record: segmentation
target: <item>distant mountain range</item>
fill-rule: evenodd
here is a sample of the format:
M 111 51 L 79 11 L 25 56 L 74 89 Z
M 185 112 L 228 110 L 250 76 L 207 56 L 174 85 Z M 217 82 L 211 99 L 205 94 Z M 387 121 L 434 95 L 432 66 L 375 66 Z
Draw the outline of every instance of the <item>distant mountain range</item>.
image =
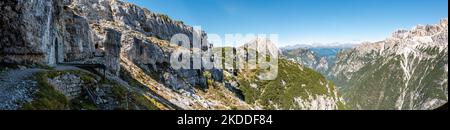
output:
M 348 46 L 341 46 L 336 48 L 327 46 L 320 46 L 298 45 L 283 48 L 283 55 L 291 60 L 309 67 L 321 73 L 334 82 L 344 97 L 348 107 L 352 109 L 434 109 L 448 102 L 448 19 L 442 19 L 439 24 L 431 25 L 419 25 L 411 30 L 399 30 L 393 33 L 392 37 L 382 41 L 376 42 L 366 42 L 352 47 Z
M 283 49 L 282 53 L 285 58 L 289 60 L 293 61 L 306 66 L 307 67 L 315 70 L 319 72 L 324 75 L 327 75 L 329 71 L 334 65 L 337 54 L 344 48 L 298 48 L 294 49 Z
M 371 43 L 364 43 L 352 49 L 348 49 L 340 52 L 336 59 L 336 64 L 329 73 L 328 77 L 338 85 L 342 87 L 341 91 L 349 106 L 355 109 L 434 109 L 448 102 L 448 19 L 442 19 L 439 24 L 431 25 L 419 25 L 411 30 L 400 30 L 393 33 L 392 37 L 382 41 Z
M 281 46 L 281 50 L 290 50 L 300 48 L 351 48 L 356 46 L 360 43 L 313 43 L 311 44 L 302 44 L 290 45 L 282 47 Z

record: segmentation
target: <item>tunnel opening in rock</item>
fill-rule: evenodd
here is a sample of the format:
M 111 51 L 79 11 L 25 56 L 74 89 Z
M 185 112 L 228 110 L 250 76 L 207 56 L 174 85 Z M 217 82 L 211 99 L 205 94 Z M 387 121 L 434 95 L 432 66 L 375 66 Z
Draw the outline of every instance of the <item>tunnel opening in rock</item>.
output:
M 54 44 L 55 46 L 55 63 L 58 64 L 59 64 L 59 47 L 58 38 L 55 38 Z

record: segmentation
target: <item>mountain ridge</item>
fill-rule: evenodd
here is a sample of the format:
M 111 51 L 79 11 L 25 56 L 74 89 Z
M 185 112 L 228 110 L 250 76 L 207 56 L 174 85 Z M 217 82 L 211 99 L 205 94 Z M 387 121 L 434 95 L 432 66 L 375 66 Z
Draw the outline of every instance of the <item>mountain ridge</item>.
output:
M 333 81 L 340 86 L 344 87 L 343 92 L 346 96 L 347 100 L 354 108 L 363 109 L 433 109 L 443 104 L 448 101 L 447 85 L 448 71 L 448 63 L 447 59 L 448 55 L 448 19 L 442 19 L 438 24 L 432 25 L 419 25 L 409 31 L 402 30 L 394 32 L 392 36 L 383 41 L 361 44 L 353 49 L 345 50 L 338 54 L 336 65 L 328 76 L 334 78 Z M 357 96 L 365 92 L 365 97 Z

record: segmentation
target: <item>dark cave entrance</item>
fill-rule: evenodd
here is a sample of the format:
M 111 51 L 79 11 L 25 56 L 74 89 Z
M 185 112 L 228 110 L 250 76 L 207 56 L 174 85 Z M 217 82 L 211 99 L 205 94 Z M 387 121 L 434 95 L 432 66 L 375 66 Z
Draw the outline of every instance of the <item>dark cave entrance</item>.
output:
M 54 43 L 55 45 L 55 63 L 58 64 L 59 64 L 59 47 L 58 38 L 56 38 Z

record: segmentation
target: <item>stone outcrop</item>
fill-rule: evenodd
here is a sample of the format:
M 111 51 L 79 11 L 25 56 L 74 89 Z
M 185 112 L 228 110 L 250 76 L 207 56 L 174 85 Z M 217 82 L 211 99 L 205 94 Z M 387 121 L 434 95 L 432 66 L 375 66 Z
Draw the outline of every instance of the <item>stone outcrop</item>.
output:
M 55 87 L 56 90 L 60 91 L 60 92 L 68 97 L 68 99 L 73 99 L 81 95 L 81 91 L 83 88 L 84 87 L 88 87 L 88 83 L 86 83 L 79 76 L 72 74 L 62 74 L 64 75 L 56 76 L 58 77 L 48 79 L 48 83 Z
M 105 61 L 104 63 L 108 69 L 112 74 L 118 75 L 120 70 L 120 60 L 119 62 L 121 47 L 121 33 L 115 30 L 111 29 L 107 29 L 105 30 L 106 34 L 106 40 L 104 44 L 105 48 Z

